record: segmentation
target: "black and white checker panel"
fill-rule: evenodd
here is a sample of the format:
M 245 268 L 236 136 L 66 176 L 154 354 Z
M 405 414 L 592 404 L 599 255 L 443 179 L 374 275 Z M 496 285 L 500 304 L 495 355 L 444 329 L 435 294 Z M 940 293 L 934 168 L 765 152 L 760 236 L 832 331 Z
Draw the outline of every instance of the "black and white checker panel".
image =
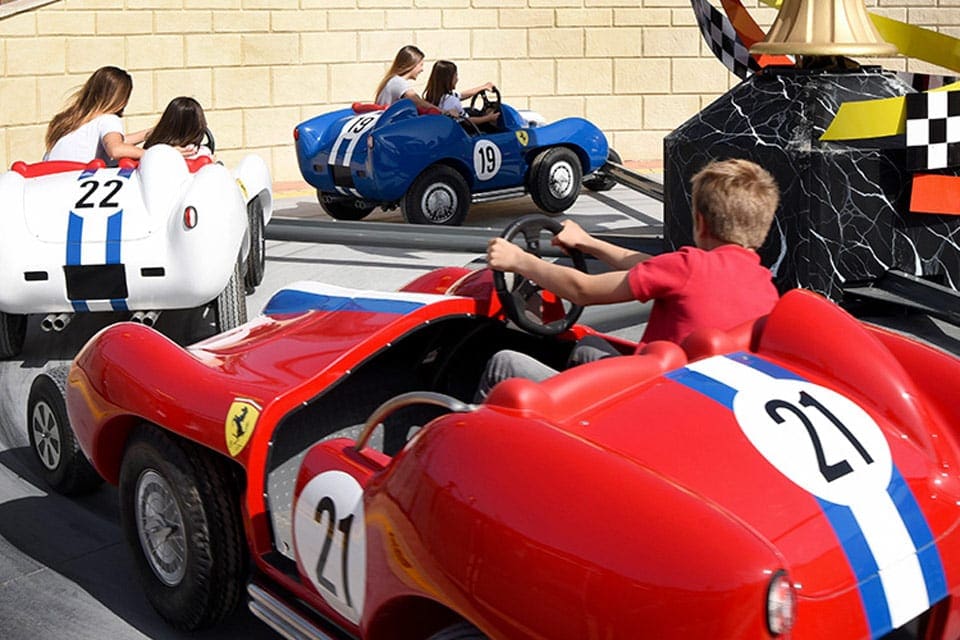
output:
M 738 77 L 742 79 L 759 70 L 759 66 L 737 34 L 735 29 L 725 14 L 711 5 L 707 0 L 691 0 L 701 33 L 715 55 L 728 69 Z
M 946 92 L 929 92 L 906 95 L 906 128 L 907 168 L 912 171 L 932 170 L 960 166 L 960 90 Z
M 921 92 L 942 87 L 960 81 L 960 77 L 954 76 L 936 75 L 899 71 L 895 73 L 899 78 L 918 92 Z

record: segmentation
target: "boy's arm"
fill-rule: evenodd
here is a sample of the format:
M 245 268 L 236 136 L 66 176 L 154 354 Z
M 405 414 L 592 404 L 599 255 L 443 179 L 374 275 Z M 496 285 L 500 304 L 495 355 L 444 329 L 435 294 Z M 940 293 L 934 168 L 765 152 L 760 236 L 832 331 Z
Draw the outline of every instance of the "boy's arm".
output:
M 628 282 L 628 272 L 624 270 L 593 275 L 584 273 L 574 268 L 545 261 L 524 251 L 518 246 L 502 238 L 493 238 L 488 245 L 488 265 L 493 269 L 518 273 L 559 296 L 579 305 L 584 305 L 623 302 L 635 299 Z
M 619 270 L 628 270 L 638 263 L 652 257 L 648 254 L 627 249 L 599 239 L 592 236 L 571 220 L 566 220 L 560 233 L 554 238 L 553 243 L 566 249 L 574 248 L 593 256 L 612 268 Z

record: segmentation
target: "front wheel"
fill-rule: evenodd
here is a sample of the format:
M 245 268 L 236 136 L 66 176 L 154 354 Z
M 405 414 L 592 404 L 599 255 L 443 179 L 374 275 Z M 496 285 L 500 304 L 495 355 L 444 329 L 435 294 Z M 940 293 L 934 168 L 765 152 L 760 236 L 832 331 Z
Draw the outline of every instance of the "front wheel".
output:
M 571 150 L 564 147 L 553 147 L 544 151 L 534 159 L 530 172 L 528 187 L 534 203 L 546 213 L 560 213 L 572 206 L 578 198 L 581 186 L 582 171 L 578 156 Z
M 216 326 L 218 332 L 223 332 L 241 325 L 247 321 L 247 314 L 241 263 L 238 261 L 235 265 L 232 275 L 224 289 L 217 297 L 213 304 L 214 306 Z
M 410 223 L 458 226 L 462 224 L 469 210 L 471 196 L 466 180 L 458 171 L 446 165 L 436 165 L 426 169 L 413 183 L 401 201 L 401 210 L 405 220 Z
M 25 340 L 27 324 L 27 316 L 22 314 L 11 314 L 0 311 L 0 359 L 9 358 L 16 356 L 21 352 Z
M 27 417 L 29 443 L 39 463 L 41 475 L 48 485 L 62 495 L 75 496 L 91 493 L 101 486 L 103 480 L 94 469 L 79 446 L 69 423 L 64 397 L 68 367 L 61 367 L 37 376 L 32 385 L 28 396 Z
M 337 220 L 352 221 L 357 221 L 362 219 L 374 210 L 375 206 L 358 199 L 318 191 L 318 200 L 323 210 L 331 217 Z
M 239 497 L 235 475 L 226 462 L 190 443 L 182 442 L 154 427 L 142 426 L 132 435 L 121 465 L 119 488 L 121 524 L 148 599 L 157 612 L 174 627 L 190 631 L 212 626 L 229 615 L 240 601 L 246 577 L 248 562 L 239 507 Z

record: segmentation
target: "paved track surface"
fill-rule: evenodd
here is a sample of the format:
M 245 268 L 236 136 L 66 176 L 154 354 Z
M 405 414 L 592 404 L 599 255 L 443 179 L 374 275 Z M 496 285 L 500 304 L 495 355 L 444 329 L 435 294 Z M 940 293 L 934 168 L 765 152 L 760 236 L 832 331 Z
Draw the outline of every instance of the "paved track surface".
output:
M 243 608 L 219 628 L 199 634 L 178 634 L 153 612 L 137 583 L 129 553 L 119 527 L 116 490 L 108 485 L 89 497 L 73 500 L 50 492 L 36 473 L 36 463 L 29 449 L 26 428 L 27 395 L 37 373 L 69 362 L 88 339 L 109 323 L 128 319 L 125 314 L 77 316 L 62 333 L 43 333 L 39 328 L 39 316 L 30 318 L 25 349 L 20 359 L 0 362 L 0 624 L 4 640 L 55 638 L 86 640 L 150 638 L 273 638 L 273 633 Z M 481 255 L 269 241 L 265 283 L 247 301 L 249 315 L 257 314 L 272 292 L 288 282 L 309 279 L 359 288 L 394 289 L 419 275 L 440 266 L 469 264 Z M 619 186 L 612 191 L 595 194 L 587 191 L 567 214 L 590 230 L 620 230 L 661 223 L 661 208 L 658 202 Z M 537 211 L 528 198 L 505 203 L 478 205 L 471 210 L 466 226 L 490 228 L 493 236 L 516 216 Z M 190 343 L 213 331 L 199 312 L 164 312 L 156 327 L 180 343 Z M 326 219 L 310 190 L 278 193 L 276 216 Z M 623 312 L 592 316 L 606 330 L 637 339 L 640 332 L 636 325 L 623 322 Z M 403 224 L 398 212 L 375 211 L 368 219 Z M 635 312 L 637 321 L 644 320 L 643 309 Z

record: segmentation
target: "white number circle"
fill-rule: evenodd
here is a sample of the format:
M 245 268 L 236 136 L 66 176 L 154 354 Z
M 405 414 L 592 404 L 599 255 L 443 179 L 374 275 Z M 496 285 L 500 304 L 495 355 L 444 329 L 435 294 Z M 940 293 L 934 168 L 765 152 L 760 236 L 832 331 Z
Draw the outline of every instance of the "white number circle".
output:
M 754 446 L 769 462 L 794 483 L 820 498 L 835 504 L 852 506 L 871 496 L 885 492 L 892 475 L 892 460 L 889 446 L 879 426 L 864 410 L 849 399 L 829 389 L 810 383 L 793 380 L 773 380 L 769 383 L 741 390 L 734 399 L 734 412 L 743 432 Z
M 492 142 L 488 140 L 480 140 L 475 145 L 473 154 L 474 170 L 478 179 L 482 181 L 488 180 L 496 176 L 500 169 L 502 161 L 500 149 Z
M 306 484 L 296 503 L 293 516 L 294 538 L 297 562 L 326 602 L 341 615 L 355 623 L 359 623 L 364 602 L 366 570 L 363 492 L 358 482 L 349 474 L 339 471 L 329 471 L 317 475 Z

